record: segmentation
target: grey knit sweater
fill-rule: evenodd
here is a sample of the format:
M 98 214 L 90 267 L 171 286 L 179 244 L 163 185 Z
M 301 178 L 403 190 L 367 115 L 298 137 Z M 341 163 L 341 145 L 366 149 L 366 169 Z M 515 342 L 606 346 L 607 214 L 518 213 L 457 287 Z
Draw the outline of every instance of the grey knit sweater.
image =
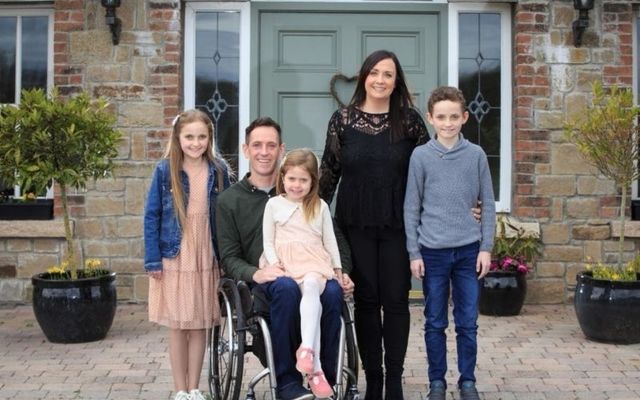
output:
M 437 249 L 457 247 L 480 241 L 480 251 L 492 251 L 495 230 L 495 203 L 490 172 L 486 155 L 481 147 L 470 142 L 460 134 L 460 140 L 449 150 L 436 140 L 432 140 L 418 147 L 413 151 L 410 162 L 407 187 L 404 204 L 404 218 L 408 251 L 411 260 L 421 259 L 420 246 Z M 481 223 L 477 223 L 470 209 L 477 206 L 477 200 L 482 200 L 482 210 Z

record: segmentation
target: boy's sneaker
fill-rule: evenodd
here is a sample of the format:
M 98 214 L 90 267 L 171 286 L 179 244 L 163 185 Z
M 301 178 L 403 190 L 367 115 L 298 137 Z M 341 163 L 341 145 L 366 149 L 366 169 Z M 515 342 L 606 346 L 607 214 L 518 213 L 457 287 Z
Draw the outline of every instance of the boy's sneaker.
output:
M 174 399 L 175 400 L 190 400 L 191 398 L 189 394 L 185 391 L 178 391 L 175 396 Z
M 460 395 L 460 400 L 480 400 L 479 394 L 476 388 L 474 381 L 463 381 L 460 385 L 459 389 Z
M 189 396 L 190 396 L 189 399 L 192 400 L 206 400 L 205 396 L 203 395 L 201 391 L 197 389 L 194 389 L 190 391 Z
M 437 380 L 430 383 L 430 391 L 427 398 L 429 400 L 446 400 L 446 384 L 442 381 Z

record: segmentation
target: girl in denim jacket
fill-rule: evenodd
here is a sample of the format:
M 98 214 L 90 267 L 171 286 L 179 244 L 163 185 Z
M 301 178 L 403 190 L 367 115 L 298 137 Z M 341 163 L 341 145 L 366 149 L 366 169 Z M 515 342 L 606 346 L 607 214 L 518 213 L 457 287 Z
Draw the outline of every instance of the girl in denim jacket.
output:
M 144 229 L 145 255 L 144 267 L 151 278 L 149 282 L 149 320 L 169 327 L 169 354 L 176 393 L 175 400 L 204 400 L 202 393 L 198 390 L 206 344 L 206 331 L 219 321 L 219 308 L 216 293 L 219 276 L 219 270 L 216 253 L 215 204 L 218 193 L 229 186 L 229 174 L 227 164 L 215 151 L 215 147 L 212 122 L 204 112 L 196 110 L 182 112 L 174 121 L 173 130 L 164 158 L 158 164 L 153 174 L 145 209 Z

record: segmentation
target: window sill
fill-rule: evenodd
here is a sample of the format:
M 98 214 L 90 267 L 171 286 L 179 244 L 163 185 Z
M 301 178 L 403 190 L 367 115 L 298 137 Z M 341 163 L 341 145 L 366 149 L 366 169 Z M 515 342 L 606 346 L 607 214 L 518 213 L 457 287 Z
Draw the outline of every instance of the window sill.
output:
M 0 238 L 64 238 L 65 234 L 64 223 L 62 219 L 56 219 L 52 220 L 23 220 L 19 221 L 11 220 L 0 220 Z M 73 233 L 73 220 L 71 228 Z

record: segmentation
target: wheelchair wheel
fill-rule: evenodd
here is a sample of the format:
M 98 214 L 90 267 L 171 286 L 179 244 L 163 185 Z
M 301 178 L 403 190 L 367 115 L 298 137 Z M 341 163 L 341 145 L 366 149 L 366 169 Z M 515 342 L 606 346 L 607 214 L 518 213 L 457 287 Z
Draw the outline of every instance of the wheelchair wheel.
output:
M 339 398 L 345 400 L 357 400 L 360 398 L 358 388 L 359 360 L 359 356 L 352 309 L 350 305 L 345 302 L 342 315 L 345 325 L 345 347 L 344 352 L 345 362 L 342 373 L 343 375 L 344 388 L 343 393 L 339 394 Z
M 234 282 L 228 279 L 223 279 L 218 289 L 219 301 L 221 312 L 220 324 L 211 328 L 209 340 L 210 345 L 209 352 L 209 387 L 214 400 L 237 400 L 239 396 L 242 382 L 245 342 L 245 323 L 239 296 Z

